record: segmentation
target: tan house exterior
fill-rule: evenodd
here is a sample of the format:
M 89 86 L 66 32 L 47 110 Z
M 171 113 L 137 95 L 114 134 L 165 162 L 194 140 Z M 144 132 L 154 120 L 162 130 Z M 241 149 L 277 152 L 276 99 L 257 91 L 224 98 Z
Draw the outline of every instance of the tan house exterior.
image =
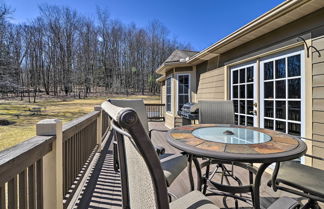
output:
M 180 123 L 177 113 L 180 104 L 184 101 L 197 102 L 201 100 L 234 100 L 235 104 L 236 120 L 238 124 L 255 126 L 263 128 L 270 128 L 292 134 L 324 140 L 324 0 L 287 0 L 286 1 L 239 29 L 228 36 L 200 52 L 176 51 L 155 71 L 162 76 L 156 80 L 161 84 L 161 101 L 166 104 L 165 125 L 171 129 Z M 309 145 L 309 153 L 324 157 L 324 149 L 314 143 Z M 324 164 L 319 161 L 306 159 L 304 163 L 323 168 Z M 308 49 L 309 45 L 315 47 L 318 51 L 313 48 Z

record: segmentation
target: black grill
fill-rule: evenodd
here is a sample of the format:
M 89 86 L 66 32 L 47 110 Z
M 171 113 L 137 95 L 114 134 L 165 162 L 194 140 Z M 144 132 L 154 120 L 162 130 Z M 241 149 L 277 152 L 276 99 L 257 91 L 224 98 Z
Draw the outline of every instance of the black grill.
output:
M 184 119 L 194 120 L 198 120 L 199 116 L 199 107 L 197 103 L 185 103 L 181 109 L 181 110 L 178 111 L 178 115 L 181 117 L 186 118 Z

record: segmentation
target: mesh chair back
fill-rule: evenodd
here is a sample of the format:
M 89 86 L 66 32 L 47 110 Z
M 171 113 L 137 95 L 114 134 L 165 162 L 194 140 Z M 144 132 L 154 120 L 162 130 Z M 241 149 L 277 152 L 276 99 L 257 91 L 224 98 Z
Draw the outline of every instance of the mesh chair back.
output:
M 144 103 L 145 102 L 141 99 L 134 99 L 130 100 L 122 99 L 110 99 L 109 101 L 113 104 L 117 106 L 126 108 L 127 107 L 131 108 L 135 110 L 144 128 L 148 135 L 149 130 L 148 123 L 147 115 Z
M 199 123 L 202 124 L 234 124 L 234 108 L 233 101 L 199 101 Z
M 112 128 L 115 130 L 118 146 L 118 153 L 120 161 L 120 169 L 122 181 L 123 208 L 142 209 L 142 208 L 163 209 L 169 209 L 166 181 L 163 173 L 159 159 L 152 144 L 147 135 L 135 111 L 130 108 L 121 108 L 111 104 L 110 102 L 104 102 L 102 106 L 103 108 L 113 120 Z

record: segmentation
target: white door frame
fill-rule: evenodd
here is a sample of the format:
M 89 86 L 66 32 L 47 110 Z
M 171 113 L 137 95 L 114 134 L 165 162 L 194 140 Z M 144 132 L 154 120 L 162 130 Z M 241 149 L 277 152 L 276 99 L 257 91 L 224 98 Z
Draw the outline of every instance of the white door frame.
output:
M 254 63 L 246 63 L 242 65 L 235 66 L 231 68 L 230 67 L 231 77 L 230 89 L 231 95 L 230 93 L 231 100 L 235 100 L 235 98 L 233 98 L 233 73 L 234 71 L 238 71 L 243 68 L 245 68 L 245 82 L 247 78 L 246 74 L 247 75 L 246 69 L 249 67 L 253 67 L 253 110 L 255 113 L 256 109 L 256 108 L 254 104 L 256 104 L 258 100 L 257 101 L 258 97 L 256 89 L 257 87 L 257 67 L 256 62 L 252 62 Z M 258 118 L 256 114 L 253 113 L 253 115 L 248 115 L 249 117 L 253 117 L 253 126 L 256 126 Z M 251 82 L 246 82 L 244 83 L 245 87 L 245 96 L 244 101 L 252 100 L 246 98 L 247 96 L 247 87 L 246 83 L 250 83 Z M 240 91 L 238 89 L 238 95 L 239 95 L 240 95 Z M 237 97 L 239 98 L 236 99 L 240 100 L 240 96 Z M 238 78 L 240 77 L 239 73 L 238 74 Z M 247 105 L 245 105 L 245 108 L 247 108 Z M 238 109 L 239 107 L 239 102 L 238 104 Z M 247 116 L 247 114 L 243 114 L 246 116 Z M 240 116 L 241 114 L 237 115 Z M 239 82 L 238 85 L 239 87 Z

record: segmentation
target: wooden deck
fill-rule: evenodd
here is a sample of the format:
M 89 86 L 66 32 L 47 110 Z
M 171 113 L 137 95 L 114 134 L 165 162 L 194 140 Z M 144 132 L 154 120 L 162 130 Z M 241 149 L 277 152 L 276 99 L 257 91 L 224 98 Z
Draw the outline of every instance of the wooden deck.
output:
M 111 139 L 107 139 L 106 145 L 101 152 L 96 155 L 92 166 L 89 166 L 88 175 L 81 184 L 77 197 L 75 198 L 71 208 L 93 208 L 97 209 L 110 208 L 116 209 L 117 208 L 121 208 L 121 186 L 119 176 L 120 175 L 113 170 L 112 161 L 112 150 L 109 146 Z M 261 196 L 261 204 L 263 208 L 267 208 L 275 199 L 281 196 L 293 196 L 283 192 L 273 192 L 266 184 L 270 178 L 269 174 L 265 173 L 262 179 Z M 190 188 L 187 169 L 174 181 L 169 190 L 178 197 L 180 197 L 189 192 Z M 165 133 L 157 132 L 153 132 L 152 139 L 153 143 L 165 147 L 167 153 L 179 153 L 180 151 L 171 146 L 166 142 Z M 248 172 L 239 168 L 235 168 L 235 174 L 240 177 L 244 184 L 248 182 Z M 224 208 L 223 202 L 223 198 L 219 196 L 212 196 L 208 197 L 220 208 Z M 161 122 L 150 123 L 150 128 L 163 129 L 167 129 Z M 248 204 L 240 202 L 240 208 L 252 208 Z M 234 208 L 233 201 L 229 200 L 229 206 Z

